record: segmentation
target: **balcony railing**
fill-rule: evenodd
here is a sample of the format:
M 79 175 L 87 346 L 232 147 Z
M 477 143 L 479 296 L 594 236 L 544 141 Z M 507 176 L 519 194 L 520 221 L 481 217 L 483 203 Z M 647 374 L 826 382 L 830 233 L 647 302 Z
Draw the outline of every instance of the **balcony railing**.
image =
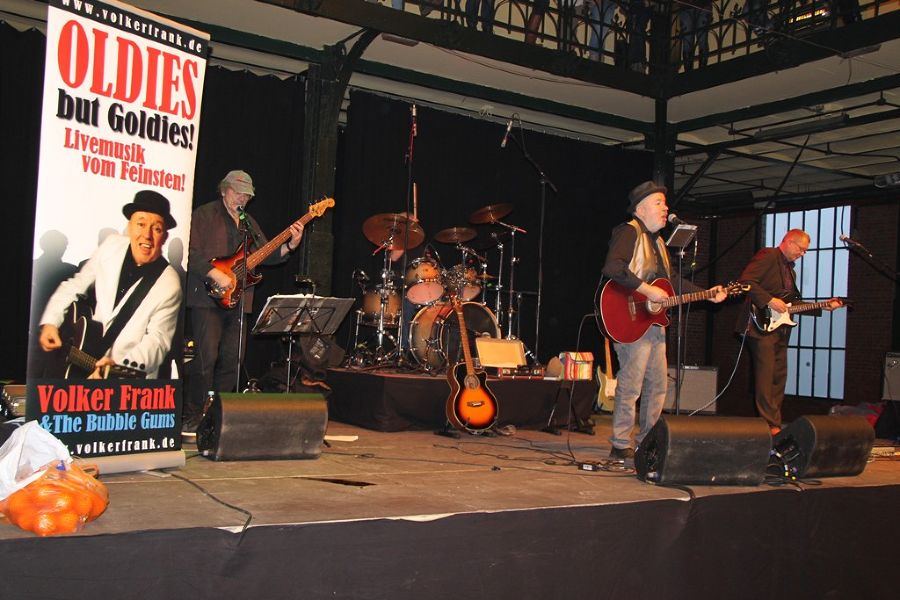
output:
M 502 36 L 573 54 L 582 58 L 644 72 L 648 72 L 651 36 L 658 35 L 651 26 L 651 21 L 669 25 L 664 34 L 668 40 L 667 66 L 682 71 L 725 61 L 761 50 L 786 37 L 801 38 L 813 32 L 838 28 L 859 20 L 870 19 L 899 8 L 897 0 L 689 0 L 669 2 L 652 0 L 380 0 L 383 4 L 431 18 L 440 19 L 489 34 Z

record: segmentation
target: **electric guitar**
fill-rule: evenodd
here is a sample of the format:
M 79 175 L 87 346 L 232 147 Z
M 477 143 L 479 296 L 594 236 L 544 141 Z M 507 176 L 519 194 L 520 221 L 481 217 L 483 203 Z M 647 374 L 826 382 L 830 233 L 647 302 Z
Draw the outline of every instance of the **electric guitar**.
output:
M 609 338 L 604 337 L 605 347 L 605 373 L 603 367 L 597 366 L 597 377 L 599 385 L 596 403 L 596 408 L 603 412 L 613 412 L 614 406 L 614 399 L 617 383 L 612 371 L 612 363 Z
M 93 355 L 102 353 L 98 351 L 102 347 L 103 329 L 102 324 L 92 319 L 92 311 L 75 302 L 70 306 L 60 327 L 59 334 L 64 346 L 55 352 L 62 360 L 48 366 L 47 373 L 48 377 L 62 377 L 68 379 L 86 378 L 95 370 L 98 359 Z M 141 379 L 146 378 L 146 372 L 136 367 L 115 364 L 108 367 L 107 378 L 132 378 Z
M 451 391 L 446 404 L 446 415 L 449 423 L 458 429 L 472 433 L 480 433 L 491 429 L 496 423 L 498 416 L 498 401 L 486 384 L 486 374 L 484 370 L 474 368 L 462 306 L 455 291 L 450 291 L 450 301 L 456 313 L 459 325 L 460 337 L 464 360 L 448 369 L 447 376 Z
M 629 289 L 611 280 L 606 283 L 601 293 L 599 308 L 603 324 L 610 338 L 619 343 L 631 343 L 641 338 L 652 325 L 666 326 L 671 322 L 666 312 L 671 307 L 696 301 L 714 298 L 717 293 L 711 289 L 675 296 L 673 286 L 667 279 L 659 278 L 648 284 L 661 289 L 669 295 L 663 302 L 654 302 L 635 290 Z M 751 288 L 748 283 L 732 282 L 724 286 L 729 296 L 745 293 Z
M 751 318 L 754 324 L 760 332 L 765 333 L 772 332 L 781 327 L 785 326 L 795 327 L 798 323 L 791 318 L 791 314 L 807 312 L 828 307 L 834 299 L 830 299 L 825 301 L 805 303 L 787 303 L 788 310 L 784 312 L 780 312 L 767 306 L 761 308 L 751 305 Z M 841 307 L 847 306 L 850 302 L 845 299 L 837 299 Z
M 223 288 L 210 279 L 205 282 L 209 295 L 218 300 L 222 307 L 228 309 L 234 308 L 239 303 L 243 290 L 261 282 L 262 276 L 254 271 L 257 266 L 291 237 L 290 226 L 257 250 L 245 257 L 243 244 L 238 247 L 234 254 L 228 257 L 211 259 L 211 265 L 228 276 L 231 280 L 232 286 L 227 289 Z M 335 202 L 333 198 L 326 198 L 310 206 L 309 212 L 294 222 L 304 225 L 314 218 L 322 216 L 327 209 L 334 206 Z M 243 285 L 246 273 L 246 286 Z

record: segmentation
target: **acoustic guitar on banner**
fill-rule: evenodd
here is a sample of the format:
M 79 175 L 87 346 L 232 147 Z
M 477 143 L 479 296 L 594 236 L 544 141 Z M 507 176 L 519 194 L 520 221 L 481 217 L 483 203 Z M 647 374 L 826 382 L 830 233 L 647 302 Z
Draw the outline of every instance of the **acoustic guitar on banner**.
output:
M 239 302 L 243 291 L 261 281 L 262 276 L 254 271 L 257 266 L 291 237 L 290 226 L 245 258 L 243 243 L 230 257 L 211 259 L 211 265 L 228 276 L 233 284 L 227 289 L 223 288 L 210 279 L 205 282 L 209 295 L 217 300 L 221 306 L 227 309 L 234 308 Z M 309 212 L 294 222 L 304 225 L 314 218 L 322 216 L 327 209 L 334 206 L 335 202 L 333 198 L 326 198 L 310 206 Z
M 460 286 L 448 285 L 450 301 L 457 316 L 460 342 L 462 347 L 463 359 L 448 369 L 447 378 L 451 390 L 445 406 L 448 422 L 456 428 L 471 433 L 480 433 L 491 429 L 496 423 L 498 416 L 498 402 L 492 391 L 487 387 L 485 370 L 474 367 L 463 310 L 456 290 L 463 285 L 460 281 Z
M 838 309 L 850 305 L 850 300 L 835 298 L 824 301 L 803 303 L 787 303 L 788 310 L 784 312 L 777 311 L 767 306 L 761 307 L 751 306 L 751 318 L 754 324 L 760 332 L 765 333 L 773 332 L 783 326 L 795 327 L 798 323 L 790 317 L 794 314 L 818 310 L 829 307 L 835 301 L 839 303 Z
M 668 296 L 663 302 L 654 302 L 635 290 L 629 289 L 611 280 L 606 283 L 601 293 L 599 307 L 603 324 L 610 338 L 618 343 L 631 343 L 641 338 L 652 325 L 666 326 L 671 322 L 666 311 L 671 307 L 700 300 L 707 300 L 715 297 L 716 292 L 711 289 L 676 296 L 671 283 L 666 278 L 658 278 L 648 284 L 666 291 Z M 732 282 L 723 286 L 729 296 L 746 293 L 750 289 L 750 285 L 737 282 Z
M 48 377 L 60 377 L 68 379 L 87 378 L 95 369 L 103 339 L 103 325 L 92 319 L 92 311 L 76 301 L 67 310 L 59 331 L 60 338 L 63 342 L 62 348 L 56 350 L 48 360 L 46 371 Z M 137 365 L 132 366 L 113 364 L 103 371 L 104 378 L 128 378 L 141 379 L 146 378 L 146 373 Z

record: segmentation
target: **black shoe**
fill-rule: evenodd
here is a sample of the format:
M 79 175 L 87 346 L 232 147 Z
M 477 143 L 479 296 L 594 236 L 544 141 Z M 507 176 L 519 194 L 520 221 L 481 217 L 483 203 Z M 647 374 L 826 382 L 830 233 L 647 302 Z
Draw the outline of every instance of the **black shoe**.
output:
M 620 448 L 612 447 L 609 456 L 611 459 L 619 461 L 630 460 L 634 460 L 634 450 L 631 448 Z

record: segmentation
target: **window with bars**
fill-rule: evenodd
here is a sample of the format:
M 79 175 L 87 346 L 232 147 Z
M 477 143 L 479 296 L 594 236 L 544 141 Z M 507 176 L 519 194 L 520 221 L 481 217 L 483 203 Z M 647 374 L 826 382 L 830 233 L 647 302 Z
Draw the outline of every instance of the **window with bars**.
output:
M 805 301 L 817 302 L 834 297 L 847 297 L 849 255 L 848 250 L 839 240 L 840 235 L 849 231 L 850 209 L 848 206 L 765 215 L 764 220 L 764 245 L 773 247 L 778 245 L 789 229 L 802 229 L 810 235 L 809 251 L 795 264 L 798 286 Z M 844 399 L 846 338 L 846 310 L 824 311 L 817 317 L 797 313 L 792 316 L 797 325 L 792 329 L 788 350 L 788 376 L 785 393 L 791 395 L 837 400 Z

